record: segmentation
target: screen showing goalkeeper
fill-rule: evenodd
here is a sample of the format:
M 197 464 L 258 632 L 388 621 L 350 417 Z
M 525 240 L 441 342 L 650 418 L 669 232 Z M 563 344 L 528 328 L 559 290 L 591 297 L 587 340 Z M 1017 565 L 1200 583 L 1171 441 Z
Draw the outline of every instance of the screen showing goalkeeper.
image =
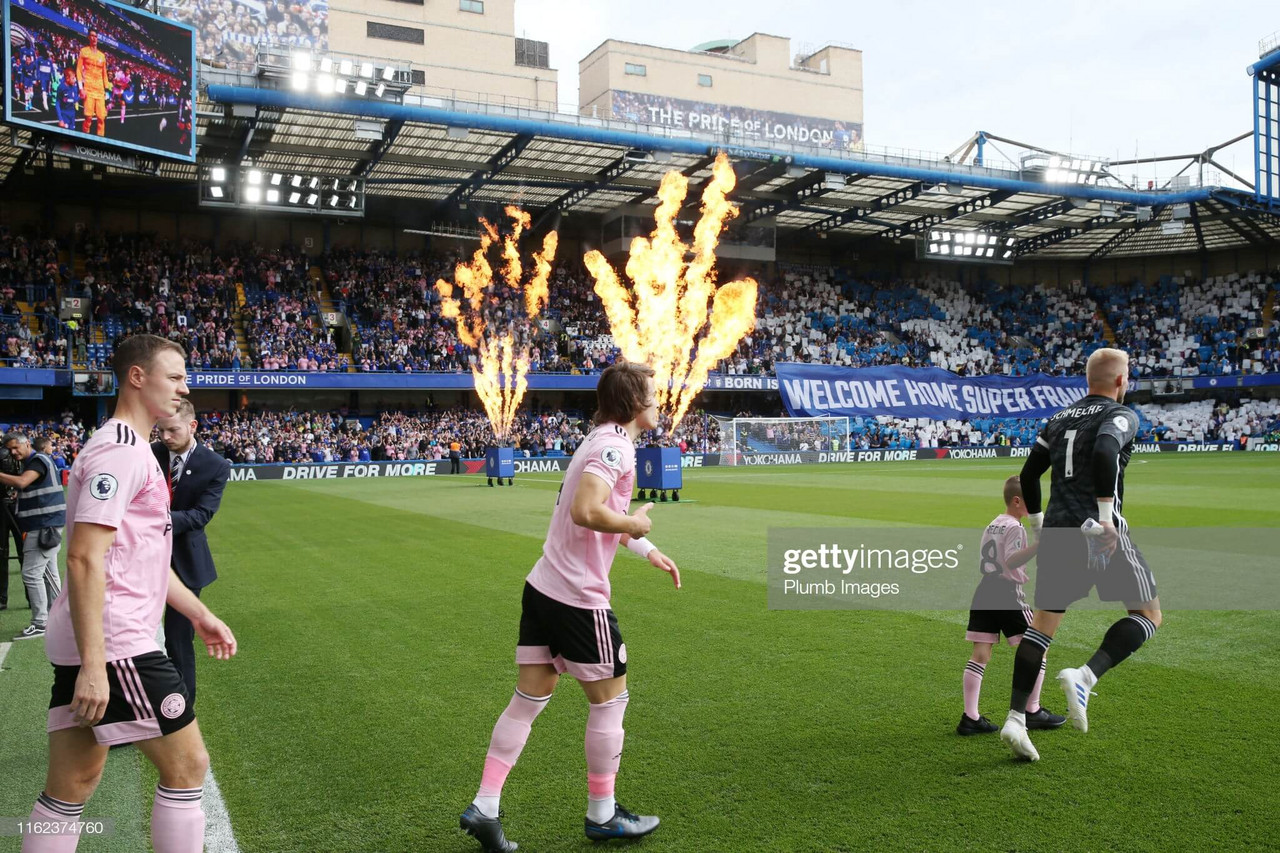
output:
M 105 136 L 105 122 L 107 114 L 106 95 L 108 84 L 107 62 L 105 53 L 98 48 L 98 32 L 91 29 L 88 34 L 89 44 L 80 51 L 76 66 L 76 75 L 80 82 L 80 93 L 83 106 L 83 133 L 90 133 L 95 117 L 97 120 L 97 136 Z

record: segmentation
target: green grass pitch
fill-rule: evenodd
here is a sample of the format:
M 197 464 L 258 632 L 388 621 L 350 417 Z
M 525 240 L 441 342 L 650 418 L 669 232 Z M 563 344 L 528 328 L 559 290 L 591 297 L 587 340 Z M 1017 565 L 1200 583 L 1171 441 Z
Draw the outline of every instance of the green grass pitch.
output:
M 1000 480 L 1017 469 L 1017 461 L 688 470 L 681 504 L 655 506 L 652 539 L 681 565 L 685 588 L 676 593 L 666 576 L 624 551 L 613 566 L 614 603 L 628 647 L 631 700 L 618 794 L 623 804 L 664 820 L 643 851 L 1072 851 L 1260 850 L 1280 847 L 1274 783 L 1280 741 L 1270 715 L 1280 704 L 1280 620 L 1275 612 L 1166 611 L 1164 628 L 1146 648 L 1104 680 L 1090 708 L 1091 730 L 1034 733 L 1043 760 L 1034 766 L 1013 762 L 997 736 L 957 738 L 962 670 L 968 654 L 962 612 L 772 612 L 766 609 L 764 558 L 768 527 L 921 523 L 979 528 L 1000 510 Z M 221 576 L 205 599 L 237 632 L 241 654 L 230 663 L 201 659 L 199 717 L 242 851 L 472 851 L 480 848 L 457 831 L 457 816 L 474 794 L 492 725 L 512 693 L 521 581 L 538 555 L 560 479 L 546 474 L 518 477 L 514 488 L 484 488 L 480 477 L 232 483 L 210 533 Z M 1236 454 L 1223 457 L 1142 457 L 1129 468 L 1126 509 L 1140 546 L 1144 526 L 1280 526 L 1280 455 Z M 585 851 L 585 700 L 575 683 L 563 680 L 503 792 L 507 834 L 526 851 Z M 41 787 L 49 672 L 39 642 L 13 646 L 0 678 L 0 816 L 25 816 Z M 115 838 L 83 841 L 81 851 L 142 851 L 154 777 L 132 748 L 112 752 L 106 779 L 85 814 L 117 818 Z M 1050 669 L 1086 660 L 1115 614 L 1083 611 L 1069 614 L 1050 652 Z M 987 670 L 981 709 L 995 720 L 1004 719 L 1013 655 L 1002 646 Z M 0 612 L 0 638 L 20 630 L 27 612 Z M 1050 680 L 1045 704 L 1063 711 L 1061 694 Z M 10 584 L 10 605 L 23 602 L 17 575 Z M 1230 582 L 1230 565 L 1206 566 Z

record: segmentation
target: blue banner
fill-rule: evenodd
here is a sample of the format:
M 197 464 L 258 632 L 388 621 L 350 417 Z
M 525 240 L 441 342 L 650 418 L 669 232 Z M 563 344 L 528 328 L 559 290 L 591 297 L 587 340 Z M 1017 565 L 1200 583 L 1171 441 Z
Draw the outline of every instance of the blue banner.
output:
M 905 418 L 954 419 L 967 420 L 980 417 L 1044 418 L 1075 402 L 1087 392 L 1084 377 L 1056 377 L 1040 374 L 1018 377 L 994 376 L 962 377 L 941 368 L 912 368 L 897 366 L 869 368 L 848 368 L 824 365 L 780 363 L 775 368 L 784 404 L 792 417 L 836 416 L 867 417 L 886 415 Z
M 251 371 L 192 371 L 187 378 L 190 389 L 291 389 L 446 390 L 469 390 L 475 386 L 471 373 L 371 373 Z M 600 374 L 566 374 L 532 373 L 528 376 L 529 390 L 595 390 Z M 706 388 L 712 390 L 772 391 L 777 389 L 776 377 L 759 375 L 724 375 L 714 374 L 708 377 Z

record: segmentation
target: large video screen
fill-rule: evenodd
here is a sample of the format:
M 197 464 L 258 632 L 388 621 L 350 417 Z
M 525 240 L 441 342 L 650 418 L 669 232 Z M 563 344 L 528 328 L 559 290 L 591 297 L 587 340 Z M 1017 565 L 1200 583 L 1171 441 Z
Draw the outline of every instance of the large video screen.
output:
M 4 121 L 103 145 L 126 148 L 193 162 L 195 158 L 194 94 L 195 90 L 194 29 L 131 7 L 99 0 L 2 0 L 5 30 L 10 34 L 4 45 Z

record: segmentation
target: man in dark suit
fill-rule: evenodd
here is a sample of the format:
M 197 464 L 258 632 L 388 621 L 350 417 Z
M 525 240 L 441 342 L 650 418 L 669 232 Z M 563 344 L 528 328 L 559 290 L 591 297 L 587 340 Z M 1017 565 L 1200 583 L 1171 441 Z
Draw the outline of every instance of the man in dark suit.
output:
M 230 463 L 223 457 L 196 441 L 197 422 L 192 404 L 184 399 L 176 414 L 156 423 L 162 441 L 152 444 L 152 450 L 170 481 L 173 532 L 172 567 L 185 586 L 198 596 L 203 588 L 213 582 L 217 576 L 204 529 L 219 508 L 222 494 L 230 473 Z M 166 652 L 180 672 L 189 691 L 192 707 L 196 697 L 194 630 L 190 621 L 171 607 L 166 607 L 164 626 Z

